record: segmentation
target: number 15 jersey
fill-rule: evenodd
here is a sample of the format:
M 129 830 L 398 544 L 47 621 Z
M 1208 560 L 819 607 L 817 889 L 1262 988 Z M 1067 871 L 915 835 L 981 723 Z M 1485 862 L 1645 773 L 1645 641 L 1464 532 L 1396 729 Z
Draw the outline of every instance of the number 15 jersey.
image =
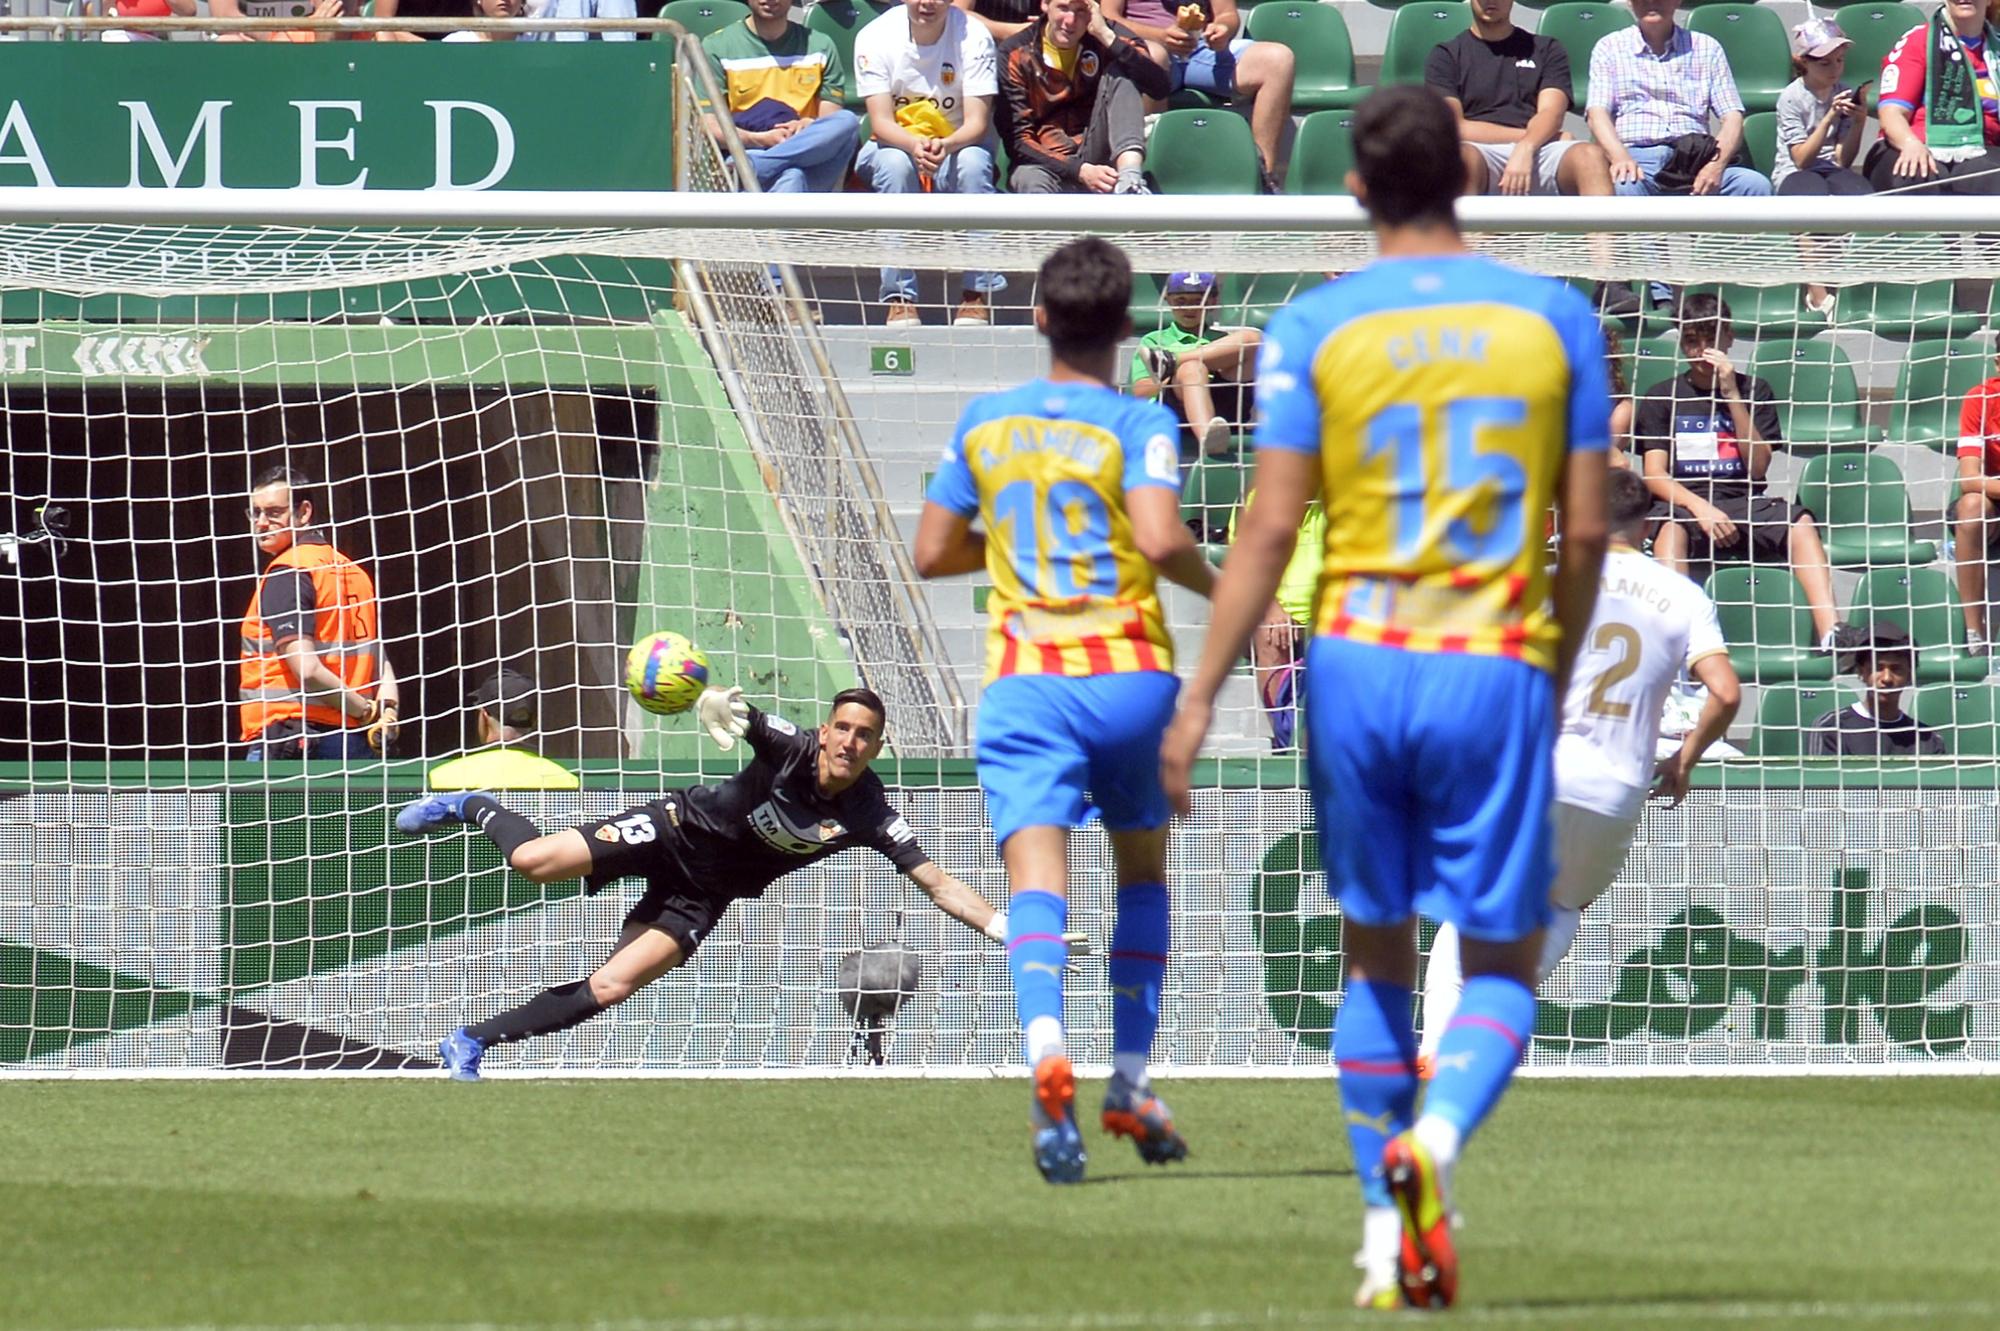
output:
M 1387 259 L 1301 295 L 1273 318 L 1266 331 L 1259 364 L 1257 446 L 1319 455 L 1327 525 L 1315 632 L 1419 652 L 1498 655 L 1554 671 L 1558 632 L 1549 601 L 1544 522 L 1569 450 L 1606 450 L 1610 415 L 1601 331 L 1586 299 L 1567 284 L 1517 271 L 1478 256 Z
M 967 518 L 980 517 L 987 539 L 987 570 L 993 580 L 985 682 L 1012 675 L 1090 676 L 1142 671 L 1173 671 L 1172 649 L 1156 590 L 1156 572 L 1136 546 L 1124 496 L 1133 489 L 1158 485 L 1179 494 L 1178 422 L 1165 408 L 1098 385 L 1042 379 L 970 402 L 928 492 L 929 501 Z

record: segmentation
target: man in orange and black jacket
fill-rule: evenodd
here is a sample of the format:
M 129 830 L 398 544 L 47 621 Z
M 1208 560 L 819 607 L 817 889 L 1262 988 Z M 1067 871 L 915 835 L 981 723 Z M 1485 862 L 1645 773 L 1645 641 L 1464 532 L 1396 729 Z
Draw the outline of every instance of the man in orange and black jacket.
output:
M 379 642 L 374 586 L 366 571 L 332 546 L 328 532 L 313 524 L 316 510 L 303 472 L 276 466 L 255 477 L 248 514 L 258 546 L 270 559 L 243 621 L 239 674 L 241 733 L 251 761 L 279 758 L 346 758 L 385 753 L 397 733 L 400 706 L 397 682 Z
M 1150 193 L 1144 181 L 1144 96 L 1166 99 L 1171 93 L 1170 77 L 1131 31 L 1104 19 L 1096 0 L 1043 0 L 1041 17 L 1003 42 L 998 49 L 1000 126 L 1013 166 L 1009 187 L 1016 193 Z

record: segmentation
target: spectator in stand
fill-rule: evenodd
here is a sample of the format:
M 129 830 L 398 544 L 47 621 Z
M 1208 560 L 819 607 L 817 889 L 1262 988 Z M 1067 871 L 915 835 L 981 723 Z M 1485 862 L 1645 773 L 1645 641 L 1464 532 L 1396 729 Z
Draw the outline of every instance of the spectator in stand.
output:
M 1233 435 L 1254 416 L 1254 370 L 1262 333 L 1251 327 L 1222 332 L 1210 326 L 1220 302 L 1218 276 L 1211 272 L 1181 271 L 1170 274 L 1163 293 L 1172 319 L 1167 327 L 1143 335 L 1132 364 L 1130 392 L 1137 397 L 1160 399 L 1182 418 L 1181 455 L 1184 461 L 1197 454 L 1220 457 L 1229 451 Z
M 1753 196 L 1771 193 L 1770 181 L 1752 168 L 1735 164 L 1743 139 L 1744 108 L 1720 44 L 1710 36 L 1690 32 L 1674 22 L 1681 0 L 1630 0 L 1638 26 L 1606 34 L 1592 51 L 1587 124 L 1608 158 L 1617 194 L 1639 196 L 1670 194 Z
M 1882 66 L 1877 115 L 1881 133 L 1865 160 L 1864 173 L 1875 190 L 1971 195 L 2000 194 L 2000 108 L 1990 63 L 1996 36 L 1983 0 L 1946 0 L 1925 24 L 1906 33 L 1889 52 Z M 1946 58 L 1928 59 L 1934 50 Z
M 1610 445 L 1608 463 L 1611 467 L 1632 467 L 1630 456 L 1635 406 L 1631 386 L 1625 371 L 1623 333 L 1614 325 L 1607 323 L 1604 327 L 1607 380 L 1613 403 L 1610 419 Z
M 986 28 L 997 44 L 1023 31 L 1040 16 L 1040 0 L 953 0 L 953 4 L 971 14 Z
M 1987 565 L 2000 538 L 2000 460 L 2000 373 L 1970 389 L 1962 403 L 1957 453 L 1960 492 L 1955 507 L 1955 545 L 1957 580 L 1968 633 L 1968 652 L 1985 656 L 1991 651 L 1987 615 Z M 1995 369 L 2000 372 L 2000 359 L 1996 358 Z
M 1326 518 L 1322 499 L 1315 498 L 1306 504 L 1293 554 L 1286 565 L 1262 623 L 1252 632 L 1250 651 L 1258 692 L 1272 731 L 1272 752 L 1290 752 L 1297 746 L 1297 721 L 1303 710 L 1306 678 L 1302 658 L 1324 558 Z M 1238 522 L 1254 495 L 1253 489 L 1230 519 L 1227 537 L 1234 544 Z
M 1869 182 L 1854 169 L 1868 115 L 1862 90 L 1841 83 L 1849 40 L 1827 19 L 1813 19 L 1794 28 L 1798 49 L 1792 62 L 1795 79 L 1781 93 L 1776 106 L 1776 154 L 1772 179 L 1778 194 L 1861 195 L 1873 192 Z
M 210 0 L 209 13 L 212 18 L 270 19 L 272 26 L 268 32 L 237 32 L 220 34 L 216 40 L 224 42 L 264 41 L 306 43 L 343 40 L 371 40 L 367 35 L 334 33 L 283 27 L 283 22 L 302 18 L 325 19 L 360 17 L 363 0 Z M 388 18 L 397 16 L 397 0 L 383 0 L 376 7 L 373 17 Z M 386 41 L 421 41 L 420 37 L 411 33 L 379 33 L 374 38 Z
M 1177 5 L 1168 0 L 1102 0 L 1106 19 L 1122 23 L 1163 55 L 1173 93 L 1188 87 L 1228 102 L 1249 99 L 1252 134 L 1259 151 L 1265 192 L 1275 194 L 1283 190 L 1278 172 L 1281 138 L 1289 124 L 1296 64 L 1293 50 L 1281 43 L 1241 38 L 1243 20 L 1235 0 L 1193 0 Z M 1147 104 L 1148 113 L 1165 109 L 1163 97 Z
M 1738 374 L 1728 354 L 1734 342 L 1729 307 L 1717 297 L 1700 292 L 1684 299 L 1679 318 L 1680 344 L 1690 368 L 1639 398 L 1634 415 L 1634 440 L 1643 455 L 1643 476 L 1656 498 L 1669 505 L 1653 541 L 1654 556 L 1684 575 L 1690 562 L 1788 560 L 1806 598 L 1823 649 L 1832 650 L 1839 641 L 1830 567 L 1813 518 L 1806 509 L 1763 492 L 1773 447 L 1783 442 L 1770 384 L 1758 377 Z
M 1448 102 L 1457 117 L 1469 194 L 1609 196 L 1614 188 L 1604 150 L 1563 133 L 1563 122 L 1570 108 L 1572 76 L 1567 53 L 1559 42 L 1518 29 L 1511 20 L 1515 0 L 1473 0 L 1471 29 L 1432 48 L 1425 65 L 1425 83 Z
M 101 5 L 94 6 L 86 0 L 80 11 L 83 16 L 91 16 L 95 7 L 104 17 L 143 18 L 192 17 L 197 13 L 196 0 L 104 0 Z M 113 43 L 160 40 L 159 32 L 129 30 L 110 30 L 100 33 L 100 40 Z
M 765 193 L 839 192 L 858 146 L 859 119 L 839 105 L 848 80 L 844 64 L 830 37 L 789 20 L 789 0 L 748 0 L 751 13 L 741 24 L 731 24 L 711 35 L 703 44 L 758 183 Z M 719 140 L 722 131 L 711 110 L 707 117 L 708 132 Z
M 497 19 L 519 19 L 524 14 L 524 0 L 466 0 L 467 17 Z M 526 34 L 474 31 L 457 31 L 445 35 L 442 41 L 451 42 L 511 41 L 521 39 Z
M 1089 192 L 1127 194 L 1150 193 L 1143 177 L 1145 134 L 1142 95 L 1163 98 L 1171 93 L 1170 77 L 1129 29 L 1107 22 L 1096 0 L 1042 0 L 1042 16 L 1000 45 L 1001 130 L 1014 164 L 1010 187 L 1020 193 Z
M 992 107 L 997 91 L 996 44 L 984 26 L 946 0 L 907 0 L 868 23 L 857 35 L 854 48 L 856 89 L 865 103 L 874 138 L 861 149 L 856 172 L 879 193 L 914 193 L 922 190 L 987 195 L 996 191 Z M 879 299 L 885 304 L 887 327 L 920 325 L 915 274 L 909 270 L 882 268 Z M 991 321 L 988 293 L 1004 289 L 1007 279 L 994 272 L 967 272 L 954 325 L 988 325 Z
M 475 714 L 476 747 L 431 769 L 426 783 L 431 790 L 469 790 L 578 789 L 581 783 L 574 773 L 538 753 L 533 738 L 537 723 L 537 691 L 533 679 L 505 667 L 496 674 L 483 678 L 467 692 L 465 701 Z
M 636 0 L 541 0 L 539 8 L 530 8 L 529 16 L 541 19 L 628 19 L 637 17 Z M 559 30 L 536 33 L 526 39 L 550 41 L 636 41 L 638 36 L 637 32 L 614 32 L 594 33 L 578 30 Z
M 1824 713 L 1814 724 L 1805 745 L 1808 756 L 1908 757 L 1945 754 L 1946 747 L 1935 731 L 1921 725 L 1901 709 L 1901 694 L 1909 688 L 1914 675 L 1914 652 L 1907 630 L 1894 622 L 1875 621 L 1862 632 L 1849 667 L 1865 688 L 1864 696 L 1849 707 Z

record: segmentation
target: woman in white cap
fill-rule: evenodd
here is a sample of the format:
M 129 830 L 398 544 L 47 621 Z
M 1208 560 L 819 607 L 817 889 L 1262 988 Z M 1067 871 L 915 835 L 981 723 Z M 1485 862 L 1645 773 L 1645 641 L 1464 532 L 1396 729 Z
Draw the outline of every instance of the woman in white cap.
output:
M 1870 184 L 1855 168 L 1868 115 L 1864 92 L 1841 82 L 1850 41 L 1828 19 L 1814 18 L 1792 29 L 1798 47 L 1791 63 L 1797 77 L 1781 92 L 1777 104 L 1776 152 L 1772 175 L 1777 194 L 1858 195 L 1873 193 Z

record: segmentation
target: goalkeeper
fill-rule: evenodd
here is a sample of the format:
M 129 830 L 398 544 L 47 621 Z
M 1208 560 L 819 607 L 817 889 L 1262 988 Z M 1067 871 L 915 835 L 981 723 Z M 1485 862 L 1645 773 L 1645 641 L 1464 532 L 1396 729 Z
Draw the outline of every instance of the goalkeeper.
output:
M 885 708 L 876 693 L 860 687 L 836 694 L 823 725 L 811 732 L 746 705 L 739 689 L 708 688 L 697 703 L 697 716 L 724 750 L 746 737 L 756 756 L 729 779 L 669 794 L 606 819 L 546 835 L 485 792 L 434 794 L 410 803 L 397 815 L 397 828 L 413 835 L 459 822 L 471 823 L 498 846 L 512 867 L 539 884 L 584 877 L 589 894 L 622 877 L 644 876 L 648 888 L 628 914 L 610 956 L 588 978 L 551 987 L 526 1002 L 485 1021 L 453 1031 L 439 1046 L 440 1057 L 453 1078 L 477 1081 L 481 1056 L 492 1046 L 568 1029 L 617 1004 L 686 962 L 734 900 L 761 896 L 776 879 L 852 846 L 867 846 L 889 858 L 946 913 L 999 942 L 1006 940 L 1006 915 L 927 857 L 902 817 L 887 803 L 881 780 L 868 769 L 884 743 Z

